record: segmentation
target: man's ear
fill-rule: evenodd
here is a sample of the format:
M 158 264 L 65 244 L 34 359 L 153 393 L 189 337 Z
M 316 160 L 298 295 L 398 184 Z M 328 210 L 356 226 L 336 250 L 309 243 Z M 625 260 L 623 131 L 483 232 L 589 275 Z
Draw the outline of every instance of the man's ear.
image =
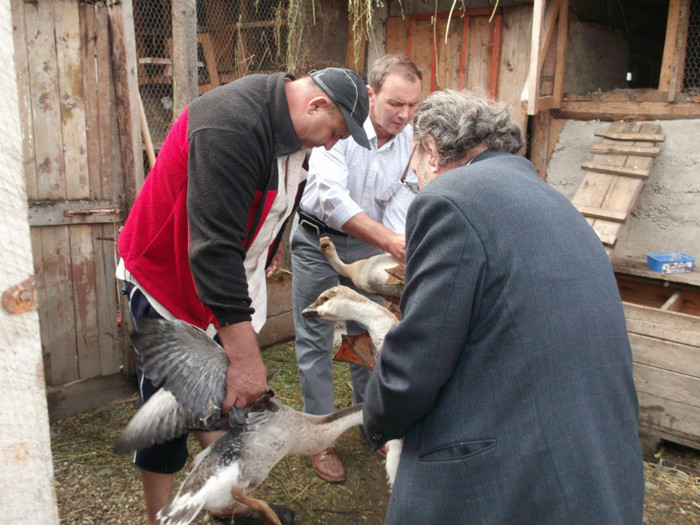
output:
M 319 95 L 320 96 L 316 96 L 310 100 L 307 106 L 307 110 L 308 114 L 315 113 L 322 108 L 328 107 L 331 102 L 328 97 Z
M 423 148 L 424 148 L 429 156 L 429 160 L 430 166 L 435 168 L 440 165 L 440 157 L 437 145 L 435 140 L 431 135 L 427 135 L 421 138 L 421 144 Z

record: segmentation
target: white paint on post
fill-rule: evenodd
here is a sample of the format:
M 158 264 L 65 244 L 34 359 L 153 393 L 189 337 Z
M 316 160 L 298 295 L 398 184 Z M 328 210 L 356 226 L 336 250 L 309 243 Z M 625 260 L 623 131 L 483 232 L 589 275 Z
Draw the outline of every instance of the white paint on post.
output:
M 0 521 L 17 525 L 28 524 L 58 524 L 58 519 L 50 444 L 49 423 L 44 379 L 38 314 L 36 309 L 15 315 L 0 307 L 0 380 L 3 396 L 0 412 Z M 2 237 L 2 269 L 0 273 L 0 293 L 32 276 L 33 267 L 28 218 L 28 208 L 23 166 L 18 96 L 14 58 L 13 32 L 10 0 L 0 0 L 0 121 L 3 137 L 0 143 L 0 195 L 0 230 Z

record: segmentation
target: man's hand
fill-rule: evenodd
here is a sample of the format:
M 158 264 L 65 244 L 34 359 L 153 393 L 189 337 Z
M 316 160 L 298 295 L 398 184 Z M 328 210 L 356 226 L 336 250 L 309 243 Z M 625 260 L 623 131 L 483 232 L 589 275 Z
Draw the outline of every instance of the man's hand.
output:
M 357 214 L 347 221 L 342 227 L 343 230 L 354 237 L 370 244 L 384 251 L 389 253 L 401 261 L 405 263 L 405 236 L 394 232 L 385 226 L 369 217 L 368 215 L 363 212 Z
M 387 235 L 386 239 L 386 243 L 383 249 L 401 261 L 405 263 L 405 236 L 398 234 L 392 232 L 392 235 Z
M 266 277 L 269 278 L 273 276 L 281 267 L 282 262 L 284 255 L 284 249 L 282 243 L 280 243 L 275 254 L 272 259 L 269 266 L 265 270 Z
M 234 404 L 239 409 L 255 402 L 261 395 L 267 391 L 267 378 L 266 369 L 259 350 L 256 335 L 250 322 L 243 322 L 220 328 L 218 333 L 230 363 L 226 373 L 226 394 L 222 408 L 222 412 L 226 414 Z

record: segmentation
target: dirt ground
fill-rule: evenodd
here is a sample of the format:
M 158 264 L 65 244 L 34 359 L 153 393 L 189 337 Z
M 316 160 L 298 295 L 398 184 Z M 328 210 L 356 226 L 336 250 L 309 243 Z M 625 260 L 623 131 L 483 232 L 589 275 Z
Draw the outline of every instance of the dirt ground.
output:
M 111 450 L 121 431 L 138 408 L 136 398 L 124 402 L 114 403 L 101 409 L 67 418 L 52 425 L 52 447 L 60 523 L 64 525 L 85 525 L 92 524 L 133 525 L 145 524 L 145 509 L 138 474 L 130 462 L 131 458 L 114 454 Z M 353 428 L 337 439 L 337 450 L 346 470 L 347 478 L 343 484 L 327 484 L 314 474 L 308 457 L 289 457 L 280 462 L 254 494 L 269 502 L 290 506 L 296 513 L 298 524 L 327 525 L 332 524 L 353 525 L 382 523 L 389 496 L 382 459 L 371 450 Z M 645 462 L 646 491 L 644 521 L 648 525 L 695 525 L 700 523 L 700 452 L 668 443 L 653 462 Z M 286 344 L 266 350 L 264 356 L 269 371 L 281 367 L 282 372 L 271 385 L 280 399 L 299 410 L 301 404 L 292 345 Z M 335 365 L 336 406 L 346 406 L 349 402 L 350 380 L 346 365 Z M 193 523 L 201 525 L 212 522 L 205 512 Z M 191 439 L 190 450 L 193 454 L 199 449 Z M 187 471 L 187 467 L 177 478 L 178 485 Z

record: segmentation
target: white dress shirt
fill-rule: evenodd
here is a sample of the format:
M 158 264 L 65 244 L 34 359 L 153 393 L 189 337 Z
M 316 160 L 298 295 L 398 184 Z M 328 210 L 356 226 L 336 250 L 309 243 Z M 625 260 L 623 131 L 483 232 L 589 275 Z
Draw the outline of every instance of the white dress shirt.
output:
M 322 147 L 313 149 L 309 162 L 309 176 L 300 206 L 303 211 L 317 217 L 333 229 L 341 230 L 343 225 L 354 216 L 362 212 L 397 233 L 403 234 L 405 229 L 405 215 L 414 195 L 402 186 L 400 179 L 410 157 L 412 128 L 408 125 L 380 148 L 377 147 L 377 136 L 369 117 L 363 124 L 371 145 L 371 151 L 360 146 L 351 138 L 339 141 L 329 152 Z M 416 175 L 409 169 L 408 180 L 416 181 Z

